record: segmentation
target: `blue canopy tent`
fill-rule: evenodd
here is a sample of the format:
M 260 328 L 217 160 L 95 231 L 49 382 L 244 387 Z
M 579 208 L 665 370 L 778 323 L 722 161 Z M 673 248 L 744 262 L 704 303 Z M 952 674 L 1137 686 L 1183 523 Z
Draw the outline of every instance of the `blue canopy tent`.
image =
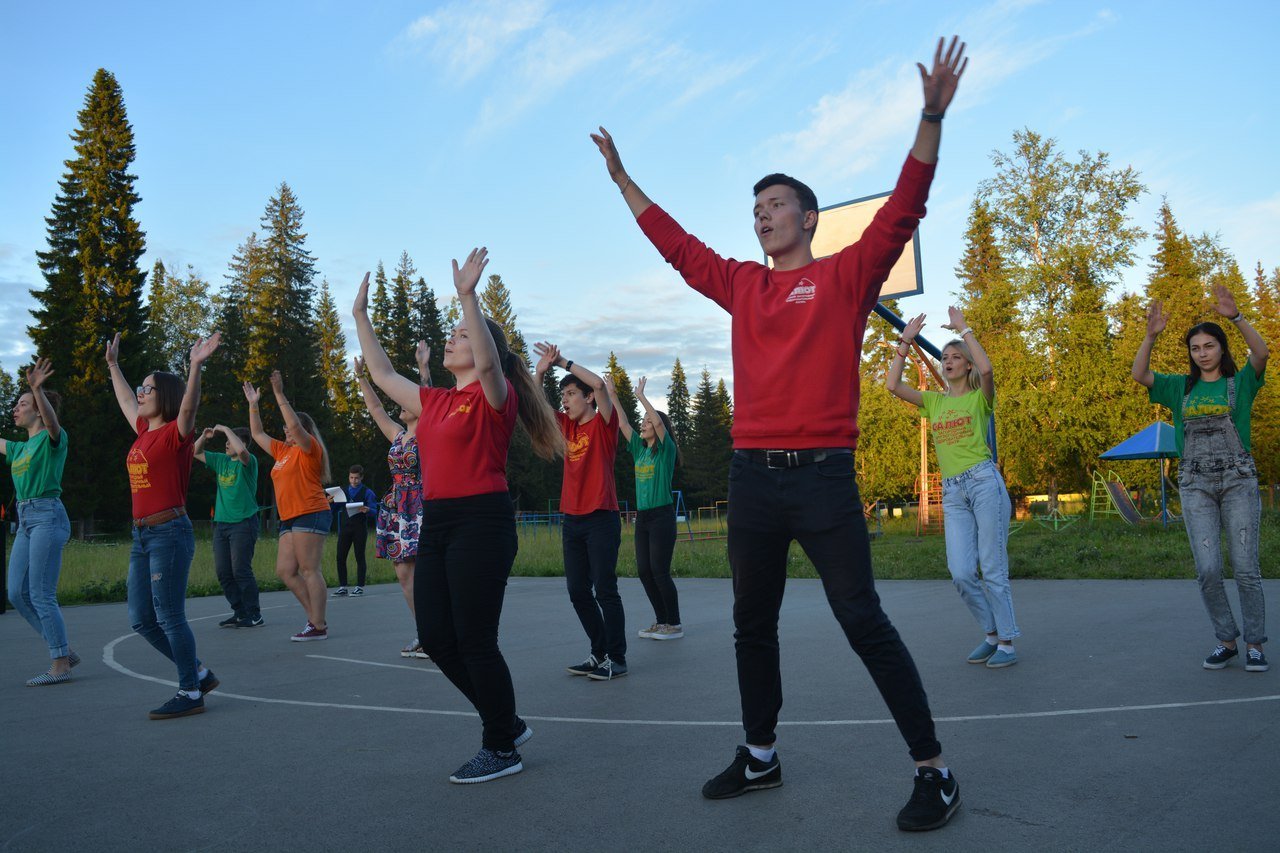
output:
M 1163 422 L 1155 422 L 1114 447 L 1101 454 L 1101 458 L 1115 460 L 1158 459 L 1161 471 L 1161 518 L 1166 528 L 1170 517 L 1168 512 L 1163 459 L 1179 458 L 1173 426 Z

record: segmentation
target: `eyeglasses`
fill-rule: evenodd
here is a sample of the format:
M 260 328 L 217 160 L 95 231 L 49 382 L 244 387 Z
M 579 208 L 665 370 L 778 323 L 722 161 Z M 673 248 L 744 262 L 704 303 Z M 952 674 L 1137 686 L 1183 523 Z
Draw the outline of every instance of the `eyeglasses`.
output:
M 135 388 L 136 396 L 145 396 L 154 393 L 156 390 L 155 386 L 142 385 Z

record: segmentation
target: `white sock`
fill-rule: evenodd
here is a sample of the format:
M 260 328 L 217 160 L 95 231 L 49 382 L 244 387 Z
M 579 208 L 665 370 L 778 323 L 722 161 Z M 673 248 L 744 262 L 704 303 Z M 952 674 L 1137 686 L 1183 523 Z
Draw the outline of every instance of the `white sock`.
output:
M 202 680 L 208 675 L 209 671 L 207 667 L 201 666 L 197 673 L 198 679 Z
M 944 779 L 950 778 L 949 771 L 945 766 L 941 768 L 932 768 L 940 771 Z M 926 768 L 923 767 L 918 767 L 915 775 L 919 775 L 922 770 Z
M 1015 650 L 1012 643 L 1001 643 L 998 648 L 1003 651 L 1009 654 L 1014 654 Z
M 990 645 L 994 646 L 998 644 L 998 641 L 996 635 L 987 635 L 984 640 Z
M 766 749 L 747 745 L 752 756 L 757 760 L 766 763 L 772 762 L 776 754 L 776 749 L 772 747 Z
M 202 693 L 198 688 L 194 690 L 180 690 L 179 692 L 193 700 L 201 699 Z

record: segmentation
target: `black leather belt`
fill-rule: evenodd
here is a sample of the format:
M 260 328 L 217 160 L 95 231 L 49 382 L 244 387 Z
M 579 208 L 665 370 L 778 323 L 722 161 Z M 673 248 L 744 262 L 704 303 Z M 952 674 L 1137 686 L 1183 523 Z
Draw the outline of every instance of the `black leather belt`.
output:
M 788 450 L 773 450 L 751 449 L 738 450 L 750 461 L 773 469 L 794 468 L 803 466 L 841 455 L 850 455 L 854 452 L 848 448 L 818 448 L 816 449 Z

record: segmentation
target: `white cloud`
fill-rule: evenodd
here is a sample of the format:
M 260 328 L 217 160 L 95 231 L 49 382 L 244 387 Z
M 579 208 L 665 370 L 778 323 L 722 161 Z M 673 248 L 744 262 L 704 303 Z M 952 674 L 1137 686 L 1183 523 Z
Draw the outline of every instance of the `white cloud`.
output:
M 548 3 L 543 0 L 479 0 L 479 2 L 455 2 L 413 21 L 396 40 L 395 46 L 426 50 L 432 57 L 441 61 L 453 77 L 465 82 L 484 71 L 525 34 L 540 25 L 548 15 Z

